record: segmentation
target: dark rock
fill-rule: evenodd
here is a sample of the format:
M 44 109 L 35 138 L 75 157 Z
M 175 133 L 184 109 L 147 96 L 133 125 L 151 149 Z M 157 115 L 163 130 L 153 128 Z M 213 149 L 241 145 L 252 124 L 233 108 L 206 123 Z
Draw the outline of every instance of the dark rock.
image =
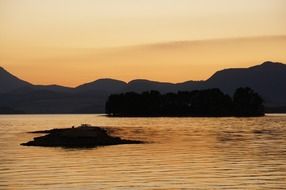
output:
M 55 147 L 78 148 L 90 147 L 105 146 L 109 145 L 130 144 L 139 144 L 143 143 L 142 141 L 130 140 L 123 139 L 119 137 L 116 137 L 109 135 L 107 130 L 103 128 L 86 125 L 82 125 L 78 127 L 76 127 L 59 129 L 55 129 L 42 131 L 35 131 L 31 133 L 47 133 L 47 135 L 39 137 L 35 137 L 33 141 L 30 141 L 26 143 L 22 143 L 21 145 L 26 146 L 32 146 Z

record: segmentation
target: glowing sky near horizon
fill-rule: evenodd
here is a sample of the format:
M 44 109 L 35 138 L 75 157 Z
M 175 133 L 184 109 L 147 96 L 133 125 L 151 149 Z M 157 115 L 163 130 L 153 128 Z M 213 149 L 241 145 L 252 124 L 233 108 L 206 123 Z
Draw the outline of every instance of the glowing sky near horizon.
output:
M 0 65 L 19 76 L 34 83 L 40 83 L 49 84 L 54 83 L 71 86 L 99 78 L 110 77 L 127 81 L 136 78 L 148 78 L 153 80 L 170 81 L 176 82 L 193 79 L 205 79 L 217 69 L 253 65 L 270 58 L 274 61 L 286 61 L 285 53 L 286 37 L 286 0 L 280 0 L 149 0 L 140 1 L 128 0 L 0 0 Z M 211 39 L 223 39 L 214 43 Z M 185 43 L 175 43 L 181 41 L 188 43 L 187 48 Z M 264 49 L 258 46 L 266 46 Z

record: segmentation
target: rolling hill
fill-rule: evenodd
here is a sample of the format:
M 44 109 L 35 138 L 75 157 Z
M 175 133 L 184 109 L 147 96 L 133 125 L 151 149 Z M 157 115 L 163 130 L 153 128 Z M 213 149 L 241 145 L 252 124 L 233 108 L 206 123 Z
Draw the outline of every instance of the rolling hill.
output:
M 127 83 L 119 80 L 109 79 L 101 79 L 81 85 L 75 88 L 71 88 L 55 85 L 34 85 L 18 78 L 2 68 L 0 68 L 0 114 L 2 108 L 7 110 L 7 108 L 18 110 L 18 112 L 33 113 L 104 113 L 105 102 L 110 94 L 131 91 L 140 92 L 152 90 L 156 90 L 162 93 L 182 91 L 189 91 L 197 89 L 218 88 L 231 95 L 237 87 L 250 87 L 259 93 L 264 98 L 267 109 L 273 112 L 277 111 L 282 112 L 286 112 L 286 64 L 271 62 L 267 61 L 262 64 L 247 68 L 239 68 L 225 69 L 217 72 L 205 81 L 188 81 L 181 83 L 168 83 L 139 79 L 134 80 Z
M 19 88 L 28 87 L 32 87 L 32 84 L 29 83 L 18 78 L 7 71 L 4 68 L 0 67 L 0 93 L 3 93 L 11 91 Z

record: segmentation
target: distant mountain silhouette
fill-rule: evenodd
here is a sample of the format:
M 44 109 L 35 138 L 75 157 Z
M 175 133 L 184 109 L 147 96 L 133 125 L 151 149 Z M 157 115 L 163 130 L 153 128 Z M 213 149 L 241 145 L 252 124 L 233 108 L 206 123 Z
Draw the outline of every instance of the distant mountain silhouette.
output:
M 201 89 L 204 82 L 205 81 L 189 81 L 181 83 L 173 83 L 161 82 L 153 81 L 142 79 L 131 80 L 127 85 L 127 88 L 124 90 L 125 92 L 132 91 L 141 93 L 140 92 L 155 90 L 159 91 L 160 93 L 164 93 L 182 91 L 188 91 L 197 89 Z
M 286 65 L 281 63 L 265 62 L 263 64 L 247 68 L 241 69 L 227 69 L 217 72 L 204 83 L 204 88 L 219 88 L 223 91 L 227 93 L 232 94 L 237 87 L 246 87 L 246 86 L 250 87 L 260 94 L 261 94 L 265 101 L 269 105 L 280 105 L 278 104 L 286 105 Z
M 126 87 L 127 85 L 128 84 L 124 82 L 119 80 L 109 79 L 99 79 L 99 80 L 81 85 L 75 88 L 76 91 L 79 92 L 97 91 L 100 91 L 108 93 L 114 93 L 123 91 Z
M 33 88 L 39 90 L 46 90 L 58 92 L 70 92 L 74 90 L 73 88 L 66 87 L 58 85 L 34 85 Z
M 141 92 L 148 91 L 156 89 L 156 90 L 161 92 L 162 93 L 170 92 L 175 90 L 175 84 L 170 83 L 160 82 L 153 81 L 142 79 L 137 79 L 129 82 L 125 90 L 123 91 L 128 91 Z
M 30 87 L 33 85 L 29 83 L 20 79 L 6 71 L 4 68 L 0 67 L 0 93 L 3 93 L 8 92 L 14 90 L 18 88 L 26 87 Z
M 137 92 L 156 90 L 162 93 L 182 91 L 188 91 L 212 88 L 219 88 L 225 93 L 232 95 L 235 89 L 248 86 L 261 95 L 265 101 L 266 110 L 275 111 L 276 106 L 280 112 L 286 108 L 286 65 L 281 63 L 269 62 L 269 61 L 259 65 L 247 68 L 238 68 L 221 70 L 217 72 L 206 81 L 188 81 L 181 83 L 171 83 L 159 82 L 141 79 L 134 80 L 127 83 L 119 80 L 109 79 L 101 79 L 81 85 L 75 88 L 71 88 L 55 85 L 33 85 L 14 76 L 2 68 L 0 68 L 0 107 L 8 107 L 12 109 L 19 110 L 29 113 L 103 113 L 106 100 L 110 94 L 132 91 Z

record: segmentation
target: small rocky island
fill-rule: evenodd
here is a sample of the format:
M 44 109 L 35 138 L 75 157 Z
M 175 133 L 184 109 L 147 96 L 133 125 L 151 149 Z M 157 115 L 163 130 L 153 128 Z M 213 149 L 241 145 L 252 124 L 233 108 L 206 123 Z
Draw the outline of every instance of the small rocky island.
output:
M 26 143 L 22 143 L 21 145 L 26 146 L 33 146 L 54 147 L 77 148 L 88 148 L 100 146 L 114 145 L 125 144 L 139 144 L 143 143 L 142 141 L 130 140 L 123 139 L 119 137 L 115 137 L 108 134 L 108 130 L 104 128 L 91 126 L 86 124 L 84 124 L 78 127 L 55 129 L 40 131 L 35 131 L 31 133 L 42 133 L 47 134 L 39 137 L 35 137 L 33 141 L 30 141 Z

